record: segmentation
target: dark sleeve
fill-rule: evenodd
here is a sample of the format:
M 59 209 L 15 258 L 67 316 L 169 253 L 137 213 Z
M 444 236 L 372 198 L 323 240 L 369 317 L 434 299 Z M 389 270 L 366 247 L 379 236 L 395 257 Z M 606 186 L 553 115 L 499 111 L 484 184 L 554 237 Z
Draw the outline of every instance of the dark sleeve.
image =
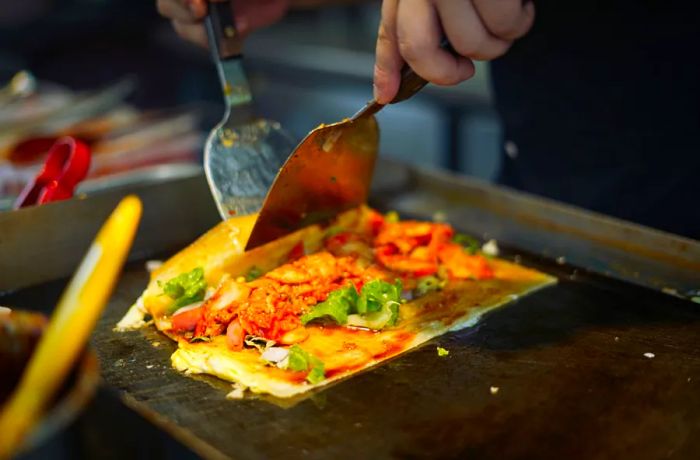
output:
M 689 211 L 689 197 L 700 197 L 700 147 L 697 136 L 700 125 L 700 67 L 696 56 L 700 40 L 698 14 L 678 2 L 632 1 L 609 1 L 567 2 L 545 0 L 536 2 L 537 18 L 531 34 L 516 43 L 508 54 L 491 64 L 497 109 L 502 119 L 509 153 L 504 158 L 500 179 L 502 183 L 524 190 L 677 233 L 700 238 L 700 213 Z

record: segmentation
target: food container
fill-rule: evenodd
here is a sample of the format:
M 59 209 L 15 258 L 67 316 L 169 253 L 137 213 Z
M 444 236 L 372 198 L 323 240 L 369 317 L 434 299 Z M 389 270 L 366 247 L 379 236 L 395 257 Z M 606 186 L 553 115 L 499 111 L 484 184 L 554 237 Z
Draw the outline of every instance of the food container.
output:
M 35 426 L 16 455 L 28 458 L 37 458 L 36 451 L 68 426 L 85 407 L 95 393 L 99 380 L 99 368 L 97 358 L 92 350 L 87 349 L 76 363 L 68 378 L 39 421 Z M 0 366 L 2 377 L 0 381 L 0 407 L 6 403 L 20 379 L 23 371 L 48 321 L 42 314 L 0 307 Z

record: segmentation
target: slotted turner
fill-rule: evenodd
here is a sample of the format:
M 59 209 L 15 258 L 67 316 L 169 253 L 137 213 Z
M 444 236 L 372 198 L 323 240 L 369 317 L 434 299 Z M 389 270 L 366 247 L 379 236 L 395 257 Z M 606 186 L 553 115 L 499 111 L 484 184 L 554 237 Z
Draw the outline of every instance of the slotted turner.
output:
M 278 171 L 288 157 L 295 144 L 293 138 L 281 129 L 279 123 L 254 117 L 251 92 L 242 65 L 242 42 L 235 28 L 233 8 L 230 1 L 209 3 L 209 12 L 205 22 L 212 54 L 222 86 L 226 108 L 223 120 L 211 131 L 206 142 L 204 152 L 204 166 L 206 177 L 219 211 L 224 220 L 234 215 L 247 215 L 258 211 Z
M 326 221 L 341 212 L 363 204 L 367 200 L 379 143 L 379 131 L 374 115 L 385 106 L 373 100 L 351 118 L 331 125 L 322 125 L 309 133 L 297 147 L 279 172 L 265 200 L 246 246 L 246 250 L 254 248 L 309 225 Z M 428 83 L 406 65 L 402 70 L 400 87 L 396 96 L 390 103 L 396 103 L 408 99 Z M 444 39 L 440 46 L 449 51 L 455 52 Z

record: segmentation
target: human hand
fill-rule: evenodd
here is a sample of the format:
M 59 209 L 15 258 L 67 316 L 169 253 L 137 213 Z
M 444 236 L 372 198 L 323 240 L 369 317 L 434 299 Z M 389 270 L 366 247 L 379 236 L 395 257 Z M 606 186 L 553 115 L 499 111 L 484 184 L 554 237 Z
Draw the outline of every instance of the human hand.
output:
M 474 73 L 473 60 L 491 60 L 504 54 L 516 39 L 521 37 L 529 31 L 534 21 L 535 10 L 532 0 L 384 0 L 376 48 L 376 62 L 374 72 L 374 96 L 376 101 L 383 104 L 389 103 L 395 96 L 399 88 L 401 67 L 406 63 L 422 78 L 437 85 L 453 85 L 472 77 Z M 448 39 L 458 56 L 440 48 L 443 35 Z
M 160 14 L 170 20 L 176 32 L 183 38 L 206 48 L 208 43 L 203 21 L 207 13 L 208 0 L 157 0 L 157 7 Z M 285 13 L 289 5 L 289 0 L 233 0 L 233 6 L 236 28 L 240 35 L 246 35 L 254 30 L 271 24 L 279 20 Z

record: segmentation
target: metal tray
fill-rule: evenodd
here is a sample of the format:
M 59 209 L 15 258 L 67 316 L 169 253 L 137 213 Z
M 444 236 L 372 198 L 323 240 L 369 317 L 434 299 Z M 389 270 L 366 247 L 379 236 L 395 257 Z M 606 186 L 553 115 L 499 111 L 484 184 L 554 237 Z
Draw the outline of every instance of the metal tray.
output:
M 217 222 L 216 212 L 201 176 L 138 188 L 144 202 L 144 219 L 131 259 L 93 339 L 107 384 L 121 392 L 123 402 L 205 458 L 384 458 L 388 457 L 569 458 L 663 457 L 694 458 L 700 449 L 700 344 L 700 306 L 680 297 L 700 287 L 700 244 L 695 242 L 471 180 L 442 173 L 415 170 L 396 163 L 380 163 L 372 201 L 382 209 L 395 209 L 408 216 L 427 217 L 438 211 L 459 229 L 498 240 L 505 256 L 559 277 L 560 283 L 489 314 L 474 328 L 446 335 L 374 369 L 297 401 L 256 398 L 232 401 L 223 399 L 230 386 L 216 379 L 181 376 L 169 366 L 169 356 L 174 346 L 153 329 L 120 334 L 111 330 L 148 281 L 143 261 L 158 254 L 165 257 Z M 53 302 L 63 283 L 46 281 L 68 275 L 100 222 L 119 198 L 114 191 L 89 198 L 0 216 L 0 289 L 25 288 L 0 296 L 0 302 L 25 307 Z M 450 350 L 448 357 L 437 357 L 437 344 Z M 53 228 L 51 241 L 36 227 Z

